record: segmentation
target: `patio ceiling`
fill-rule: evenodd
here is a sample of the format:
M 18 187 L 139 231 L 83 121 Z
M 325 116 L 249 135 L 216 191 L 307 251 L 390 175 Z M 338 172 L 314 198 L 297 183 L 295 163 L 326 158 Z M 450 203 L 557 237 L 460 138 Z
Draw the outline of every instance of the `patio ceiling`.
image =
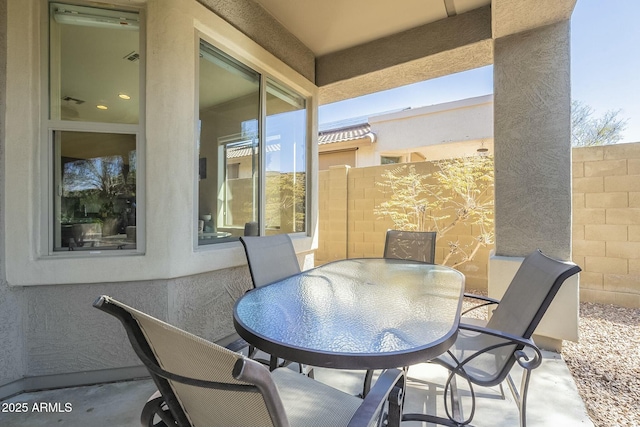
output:
M 315 59 L 315 75 L 311 77 L 320 88 L 320 105 L 488 65 L 493 62 L 493 40 L 499 38 L 569 19 L 577 0 L 397 0 L 393 2 L 361 0 L 254 0 L 288 32 L 305 46 Z
M 281 0 L 255 0 L 261 5 L 286 28 L 309 48 L 317 56 L 321 56 L 388 36 L 476 9 L 490 4 L 491 0 L 416 0 L 382 1 L 371 2 L 370 0 L 299 0 L 295 1 Z

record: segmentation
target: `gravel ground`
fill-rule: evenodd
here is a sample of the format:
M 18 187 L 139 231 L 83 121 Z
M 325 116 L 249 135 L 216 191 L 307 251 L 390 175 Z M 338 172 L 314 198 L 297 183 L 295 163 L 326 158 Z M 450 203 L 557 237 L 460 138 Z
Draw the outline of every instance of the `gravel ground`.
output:
M 627 426 L 640 426 L 640 309 L 630 309 L 617 306 L 587 303 L 580 303 L 580 343 L 564 341 L 562 354 L 575 380 L 579 392 L 585 403 L 589 416 L 597 427 Z

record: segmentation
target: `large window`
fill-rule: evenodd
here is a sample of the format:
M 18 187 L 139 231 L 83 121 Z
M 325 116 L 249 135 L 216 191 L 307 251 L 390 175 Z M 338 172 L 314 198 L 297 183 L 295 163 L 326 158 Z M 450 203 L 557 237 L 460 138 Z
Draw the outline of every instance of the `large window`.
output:
M 90 251 L 99 252 L 105 249 L 136 249 L 138 237 L 137 199 L 140 183 L 137 178 L 139 145 L 141 138 L 140 80 L 142 63 L 139 14 L 134 12 L 55 3 L 50 3 L 49 26 L 49 100 L 47 136 L 52 163 L 52 174 L 50 219 L 52 226 L 49 251 Z
M 233 240 L 242 235 L 251 235 L 302 232 L 306 231 L 306 182 L 307 120 L 305 99 L 288 88 L 254 71 L 205 42 L 200 42 L 198 143 L 199 154 L 198 243 L 202 245 Z
M 267 78 L 266 97 L 266 159 L 265 164 L 266 194 L 265 225 L 267 233 L 289 233 L 305 231 L 306 207 L 306 137 L 307 133 L 305 101 L 302 97 L 271 80 Z

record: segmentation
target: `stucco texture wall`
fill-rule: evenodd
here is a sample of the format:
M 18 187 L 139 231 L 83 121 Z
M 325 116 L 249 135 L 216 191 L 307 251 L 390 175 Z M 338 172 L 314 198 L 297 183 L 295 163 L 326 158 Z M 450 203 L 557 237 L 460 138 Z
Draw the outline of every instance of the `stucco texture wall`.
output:
M 580 299 L 584 301 L 613 304 L 630 307 L 640 307 L 640 143 L 593 147 L 573 148 L 573 260 L 583 268 L 580 280 Z
M 568 21 L 509 36 L 496 39 L 494 53 L 494 120 L 496 232 L 496 256 L 524 257 L 534 248 L 539 248 L 547 255 L 561 259 L 569 259 L 571 250 L 571 200 L 570 173 L 571 163 L 570 76 L 569 25 Z
M 9 288 L 6 279 L 6 251 L 4 239 L 0 239 L 0 337 L 2 337 L 2 345 L 0 345 L 0 384 L 12 382 L 22 377 L 24 373 L 24 365 L 22 357 L 23 349 L 23 338 L 21 334 L 22 304 L 23 298 L 21 290 Z M 0 0 L 0 229 L 4 229 L 5 225 L 5 133 L 6 93 L 7 78 L 6 69 L 7 37 L 7 0 Z
M 319 243 L 316 255 L 316 265 L 339 259 L 365 257 L 381 257 L 384 249 L 386 231 L 395 228 L 391 218 L 375 214 L 374 209 L 389 198 L 392 193 L 384 191 L 377 183 L 384 182 L 382 173 L 398 165 L 379 166 L 360 168 L 350 168 L 342 166 L 334 166 L 328 171 L 321 171 L 319 177 Z M 457 267 L 465 275 L 467 288 L 487 290 L 487 273 L 489 254 L 493 246 L 489 245 L 480 249 L 474 259 Z M 472 243 L 475 231 L 470 225 L 457 225 L 440 238 L 436 245 L 436 263 L 441 264 L 449 250 L 449 242 Z M 434 172 L 437 166 L 430 162 L 412 163 L 418 173 L 427 174 Z
M 216 341 L 233 334 L 232 309 L 235 300 L 251 287 L 251 280 L 246 266 L 175 279 L 140 282 L 24 287 L 25 312 L 24 325 L 26 364 L 26 376 L 41 376 L 138 366 L 140 362 L 129 345 L 123 327 L 116 319 L 92 307 L 92 303 L 98 296 L 105 294 L 158 318 L 211 341 Z
M 256 2 L 248 0 L 197 0 L 202 4 L 224 19 L 248 37 L 259 44 L 268 51 L 312 82 L 315 81 L 315 56 L 305 45 L 288 31 Z

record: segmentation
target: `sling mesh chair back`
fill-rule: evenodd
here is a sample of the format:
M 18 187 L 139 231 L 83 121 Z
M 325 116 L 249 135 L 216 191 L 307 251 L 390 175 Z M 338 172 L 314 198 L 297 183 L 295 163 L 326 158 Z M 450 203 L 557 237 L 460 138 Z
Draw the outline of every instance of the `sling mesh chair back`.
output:
M 411 260 L 434 264 L 435 256 L 435 248 L 437 232 L 420 232 L 393 230 L 388 230 L 386 236 L 383 258 Z
M 280 234 L 269 236 L 244 236 L 239 238 L 244 247 L 253 284 L 256 288 L 294 275 L 300 273 L 300 268 L 291 239 L 287 234 Z
M 435 260 L 435 247 L 437 232 L 419 232 L 395 230 L 387 230 L 383 257 L 387 259 L 397 259 L 417 261 L 430 264 L 434 264 Z M 366 396 L 370 387 L 373 376 L 373 371 L 368 370 L 365 375 L 362 395 Z
M 261 364 L 168 324 L 106 296 L 102 296 L 94 303 L 95 307 L 116 317 L 122 322 L 135 352 L 146 366 L 158 388 L 158 392 L 151 397 L 143 409 L 141 419 L 143 427 L 156 427 L 275 426 L 279 427 L 321 425 L 344 426 L 362 426 L 377 425 L 387 418 L 398 426 L 404 376 L 400 370 L 387 370 L 382 384 L 377 390 L 377 402 L 374 398 L 364 401 L 285 368 L 270 372 Z
M 244 247 L 254 289 L 297 274 L 301 272 L 291 239 L 286 233 L 268 236 L 241 236 L 240 240 Z M 241 338 L 232 343 L 229 348 L 237 350 L 248 346 L 248 355 L 253 358 L 256 353 L 255 347 L 249 345 Z M 269 363 L 272 370 L 279 364 L 277 357 L 271 357 Z M 300 370 L 307 369 L 300 366 Z M 285 361 L 282 365 L 290 363 Z
M 531 338 L 540 321 L 560 288 L 567 278 L 578 273 L 582 269 L 573 263 L 558 261 L 548 257 L 536 250 L 525 258 L 500 301 L 489 298 L 479 298 L 497 306 L 488 322 L 476 322 L 462 318 L 457 340 L 450 350 L 434 361 L 448 368 L 451 373 L 446 387 L 445 402 L 450 398 L 455 398 L 455 381 L 452 391 L 450 382 L 456 373 L 467 380 L 471 388 L 472 400 L 472 409 L 466 424 L 472 420 L 475 407 L 475 397 L 472 384 L 483 386 L 492 386 L 500 384 L 506 379 L 520 410 L 520 426 L 526 426 L 526 401 L 530 372 L 541 364 L 542 354 Z M 517 390 L 509 374 L 516 361 L 524 369 L 520 391 Z M 523 352 L 524 348 L 528 349 L 528 355 Z M 451 416 L 447 408 L 447 415 Z

